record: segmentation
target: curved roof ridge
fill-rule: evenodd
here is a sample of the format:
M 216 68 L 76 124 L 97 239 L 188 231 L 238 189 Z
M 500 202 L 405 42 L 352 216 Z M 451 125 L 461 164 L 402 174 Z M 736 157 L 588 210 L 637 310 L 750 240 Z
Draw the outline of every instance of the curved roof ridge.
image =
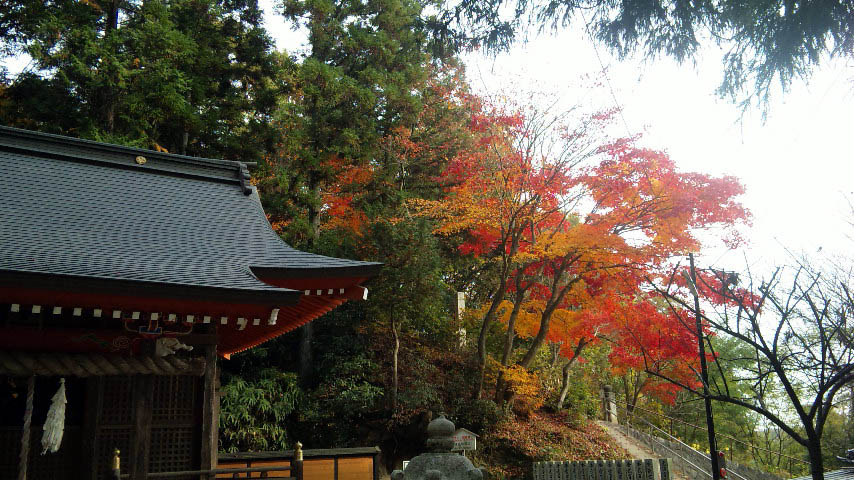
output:
M 148 157 L 180 162 L 198 164 L 207 164 L 233 168 L 246 162 L 205 157 L 197 157 L 128 146 L 107 143 L 86 139 L 42 132 L 0 125 L 0 136 L 15 136 L 23 140 L 48 141 L 84 148 L 141 155 Z

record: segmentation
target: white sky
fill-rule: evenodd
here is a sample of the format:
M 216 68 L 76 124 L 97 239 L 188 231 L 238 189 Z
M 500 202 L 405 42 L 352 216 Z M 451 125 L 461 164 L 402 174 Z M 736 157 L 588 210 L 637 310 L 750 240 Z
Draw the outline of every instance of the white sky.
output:
M 850 120 L 854 107 L 854 67 L 842 61 L 828 63 L 815 73 L 807 85 L 799 81 L 788 94 L 775 96 L 767 121 L 763 124 L 759 109 L 741 117 L 739 107 L 718 98 L 713 94 L 722 77 L 719 51 L 711 50 L 699 57 L 696 68 L 692 63 L 680 66 L 670 59 L 618 61 L 602 46 L 596 47 L 579 32 L 565 31 L 552 35 L 545 35 L 494 59 L 469 54 L 465 59 L 473 86 L 495 91 L 509 81 L 525 83 L 533 88 L 553 90 L 572 103 L 581 92 L 572 86 L 579 75 L 601 71 L 597 48 L 630 133 L 645 132 L 645 145 L 668 151 L 681 170 L 739 177 L 747 191 L 742 201 L 753 213 L 753 226 L 744 233 L 752 245 L 746 250 L 726 253 L 722 250 L 709 250 L 700 263 L 735 269 L 743 269 L 746 258 L 750 264 L 764 265 L 789 259 L 784 249 L 814 253 L 822 246 L 821 257 L 848 252 L 854 242 L 846 236 L 854 232 L 847 222 L 851 218 L 846 198 L 854 189 L 854 123 Z M 615 104 L 607 88 L 601 98 L 603 107 Z

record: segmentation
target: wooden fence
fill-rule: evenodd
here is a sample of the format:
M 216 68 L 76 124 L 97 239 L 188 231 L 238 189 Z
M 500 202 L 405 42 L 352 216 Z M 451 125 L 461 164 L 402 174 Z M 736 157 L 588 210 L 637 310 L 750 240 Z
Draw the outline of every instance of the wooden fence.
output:
M 533 466 L 533 480 L 671 480 L 672 463 L 670 459 L 645 459 L 643 460 L 603 460 L 579 461 L 536 462 Z
M 244 452 L 219 455 L 217 469 L 148 473 L 145 478 L 194 479 L 233 479 L 256 478 L 299 480 L 379 480 L 379 447 L 362 448 L 298 450 L 295 456 L 295 451 L 257 452 Z M 111 480 L 124 480 L 131 476 L 122 472 L 118 449 L 113 455 Z
M 302 450 L 303 454 L 302 471 L 302 480 L 379 480 L 379 457 L 380 450 L 377 446 L 367 448 L 315 449 Z M 246 452 L 218 455 L 218 469 L 253 468 L 265 468 L 282 467 L 282 471 L 270 470 L 269 476 L 283 476 L 288 477 L 293 457 L 293 451 L 281 451 L 277 452 Z M 217 478 L 261 478 L 260 474 L 247 473 L 242 476 L 217 475 Z

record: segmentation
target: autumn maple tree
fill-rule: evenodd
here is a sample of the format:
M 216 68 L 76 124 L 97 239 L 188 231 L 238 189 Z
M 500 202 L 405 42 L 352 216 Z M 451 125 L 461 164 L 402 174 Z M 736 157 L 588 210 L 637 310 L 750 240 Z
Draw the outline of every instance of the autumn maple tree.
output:
M 697 349 L 697 333 L 691 324 L 684 322 L 689 317 L 686 312 L 675 313 L 666 307 L 666 303 L 656 294 L 645 293 L 630 301 L 615 301 L 610 309 L 612 326 L 608 340 L 611 346 L 609 359 L 613 373 L 618 376 L 631 376 L 630 380 L 623 382 L 627 408 L 631 412 L 637 404 L 641 395 L 652 396 L 665 403 L 672 404 L 680 388 L 662 377 L 678 379 L 686 385 L 696 388 L 700 385 L 696 373 L 699 369 L 699 359 Z M 706 353 L 707 361 L 715 360 L 711 353 Z
M 701 246 L 695 231 L 716 225 L 723 226 L 728 240 L 737 240 L 734 225 L 748 218 L 748 213 L 736 200 L 743 188 L 734 178 L 679 172 L 665 152 L 640 147 L 638 138 L 609 139 L 605 132 L 615 112 L 609 111 L 585 116 L 555 115 L 530 108 L 516 109 L 486 101 L 474 104 L 470 129 L 477 139 L 475 149 L 462 152 L 450 160 L 442 175 L 448 185 L 446 198 L 418 203 L 421 212 L 438 220 L 437 234 L 457 237 L 459 251 L 494 266 L 495 271 L 482 317 L 477 356 L 482 367 L 486 362 L 486 336 L 504 301 L 513 306 L 505 310 L 507 331 L 501 355 L 501 364 L 530 368 L 545 342 L 560 342 L 567 359 L 575 358 L 599 329 L 613 327 L 614 316 L 600 299 L 619 295 L 631 303 L 646 273 L 662 268 L 673 256 L 696 250 Z M 499 374 L 495 400 L 512 398 Z M 518 319 L 526 319 L 521 330 L 529 337 L 517 347 Z M 598 309 L 599 315 L 584 316 L 585 309 Z

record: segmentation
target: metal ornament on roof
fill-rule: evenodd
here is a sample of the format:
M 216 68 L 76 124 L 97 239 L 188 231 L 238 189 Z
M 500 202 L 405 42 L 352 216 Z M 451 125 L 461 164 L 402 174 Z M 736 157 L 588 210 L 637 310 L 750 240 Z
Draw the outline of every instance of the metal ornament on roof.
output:
M 483 470 L 475 467 L 468 458 L 453 452 L 455 427 L 443 414 L 431 421 L 427 428 L 428 439 L 426 445 L 428 452 L 415 457 L 409 462 L 404 470 L 395 470 L 391 475 L 391 480 L 481 480 L 485 477 Z

